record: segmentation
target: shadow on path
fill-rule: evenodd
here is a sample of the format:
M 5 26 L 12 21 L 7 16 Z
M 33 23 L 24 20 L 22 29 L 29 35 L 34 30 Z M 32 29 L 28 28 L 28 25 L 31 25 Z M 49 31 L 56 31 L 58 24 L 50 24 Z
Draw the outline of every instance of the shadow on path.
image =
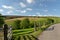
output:
M 54 26 L 50 28 L 48 28 L 44 31 L 53 31 L 54 30 Z

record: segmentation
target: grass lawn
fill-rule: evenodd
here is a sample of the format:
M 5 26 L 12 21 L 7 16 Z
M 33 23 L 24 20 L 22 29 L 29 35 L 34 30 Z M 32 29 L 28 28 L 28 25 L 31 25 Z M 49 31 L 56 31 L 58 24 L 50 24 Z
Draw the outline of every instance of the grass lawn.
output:
M 23 35 L 31 33 L 34 31 L 34 28 L 29 28 L 27 29 L 16 30 L 13 30 L 13 35 L 16 35 L 14 36 L 19 35 Z
M 36 40 L 38 35 L 41 35 L 39 34 L 43 31 L 41 30 L 37 30 L 39 31 L 34 32 L 34 28 L 28 28 L 30 29 L 25 29 L 17 30 L 13 30 L 13 36 L 15 36 L 15 39 L 14 40 L 19 38 L 16 37 L 20 37 L 20 40 Z

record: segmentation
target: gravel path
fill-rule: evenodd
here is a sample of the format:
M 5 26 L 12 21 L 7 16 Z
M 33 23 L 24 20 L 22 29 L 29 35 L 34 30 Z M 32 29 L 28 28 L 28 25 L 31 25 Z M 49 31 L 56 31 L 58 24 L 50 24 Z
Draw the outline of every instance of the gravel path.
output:
M 51 26 L 41 34 L 38 38 L 40 40 L 60 40 L 60 24 L 56 24 Z
M 2 30 L 1 29 L 0 27 L 0 40 L 4 40 L 4 34 Z

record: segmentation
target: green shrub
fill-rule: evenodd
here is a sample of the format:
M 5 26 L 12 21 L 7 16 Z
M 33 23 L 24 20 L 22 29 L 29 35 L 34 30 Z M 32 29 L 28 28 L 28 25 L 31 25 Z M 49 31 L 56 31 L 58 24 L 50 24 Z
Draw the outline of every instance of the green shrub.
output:
M 2 27 L 5 22 L 4 23 L 4 19 L 0 14 L 0 27 Z
M 20 22 L 22 21 L 18 20 L 16 20 L 15 19 L 14 24 L 15 29 L 20 29 Z
M 28 18 L 26 18 L 22 20 L 20 24 L 21 24 L 21 27 L 22 29 L 29 28 L 30 24 L 30 22 Z
M 46 24 L 47 25 L 55 23 L 54 22 L 54 20 L 50 18 L 48 18 Z
M 30 23 L 30 27 L 33 28 L 34 26 L 34 21 L 31 21 Z

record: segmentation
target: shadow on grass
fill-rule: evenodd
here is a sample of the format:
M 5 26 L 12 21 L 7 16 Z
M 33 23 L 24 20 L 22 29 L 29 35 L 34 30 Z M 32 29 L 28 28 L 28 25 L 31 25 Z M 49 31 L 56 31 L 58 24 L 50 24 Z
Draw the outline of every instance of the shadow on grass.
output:
M 27 40 L 25 36 L 23 36 L 24 40 Z
M 32 40 L 30 36 L 27 35 L 28 39 L 31 40 Z
M 34 39 L 34 40 L 40 40 L 34 36 L 32 35 L 29 36 L 29 35 L 23 36 L 23 38 L 24 40 L 27 40 L 27 38 L 30 40 L 33 40 Z M 19 36 L 17 37 L 16 36 L 13 36 L 11 40 L 21 40 L 21 37 Z M 27 38 L 26 37 L 27 36 Z M 32 38 L 33 38 L 33 39 Z
M 39 39 L 35 37 L 32 35 L 31 35 L 35 40 L 39 40 Z

